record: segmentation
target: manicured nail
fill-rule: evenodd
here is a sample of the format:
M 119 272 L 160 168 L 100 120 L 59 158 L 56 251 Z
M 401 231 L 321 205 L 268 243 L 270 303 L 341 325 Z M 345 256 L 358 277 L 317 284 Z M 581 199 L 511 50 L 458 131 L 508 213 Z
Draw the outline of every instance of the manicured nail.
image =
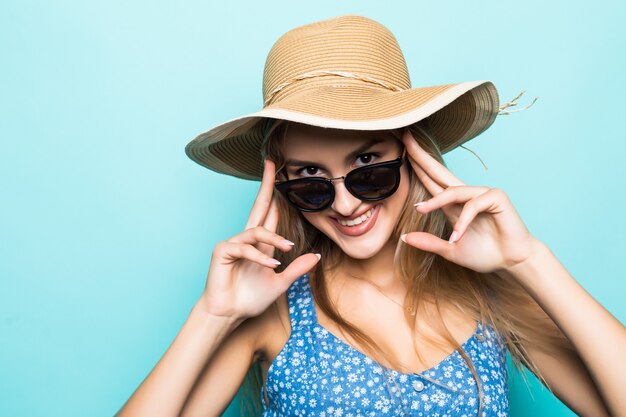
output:
M 404 242 L 406 243 L 406 234 L 401 234 L 400 239 Z
M 292 242 L 286 239 L 285 239 L 280 242 L 282 244 L 291 245 L 291 246 L 295 245 L 294 242 Z
M 451 235 L 448 243 L 451 244 L 455 241 L 458 235 L 458 233 L 457 231 L 453 231 Z
M 427 203 L 424 201 L 416 203 L 413 205 L 417 207 L 425 205 Z
M 281 262 L 273 258 L 269 259 L 268 262 L 272 264 L 279 265 L 281 264 Z
M 317 253 L 314 254 L 319 258 L 317 259 L 321 259 L 321 254 Z

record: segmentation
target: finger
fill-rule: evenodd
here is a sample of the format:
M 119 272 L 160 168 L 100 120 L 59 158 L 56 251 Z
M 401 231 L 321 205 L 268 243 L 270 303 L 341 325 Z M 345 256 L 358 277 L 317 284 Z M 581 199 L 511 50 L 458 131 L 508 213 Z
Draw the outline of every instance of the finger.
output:
M 416 209 L 422 213 L 426 213 L 439 208 L 442 208 L 450 204 L 455 203 L 463 204 L 472 199 L 490 190 L 488 187 L 472 186 L 452 186 L 447 188 L 431 198 L 422 202 L 416 203 Z
M 281 286 L 282 292 L 286 291 L 289 287 L 296 279 L 312 269 L 320 260 L 318 254 L 308 253 L 303 255 L 302 255 L 292 261 L 281 273 L 277 274 L 276 280 Z
M 273 161 L 266 159 L 264 162 L 264 170 L 261 185 L 247 221 L 245 228 L 246 229 L 260 225 L 264 222 L 266 216 L 270 205 L 274 187 L 275 167 Z
M 434 196 L 442 192 L 445 189 L 442 187 L 429 177 L 426 173 L 416 162 L 409 158 L 409 160 L 420 181 L 431 195 Z
M 454 229 L 450 243 L 456 242 L 460 240 L 469 225 L 479 213 L 486 212 L 494 214 L 501 211 L 501 202 L 499 199 L 499 194 L 492 189 L 473 198 L 466 203 L 463 208 L 462 211 L 454 225 Z
M 444 188 L 453 185 L 463 185 L 464 183 L 450 172 L 446 167 L 427 153 L 424 149 L 420 147 L 416 140 L 412 135 L 408 127 L 403 134 L 403 140 L 409 156 L 418 163 L 421 168 L 425 171 L 427 175 Z
M 238 234 L 229 239 L 228 242 L 248 244 L 255 246 L 263 253 L 268 256 L 272 256 L 276 247 L 283 250 L 289 250 L 293 247 L 293 243 L 281 236 L 269 230 L 262 226 L 258 226 L 253 228 L 252 228 Z
M 467 186 L 451 186 L 429 199 L 415 204 L 415 207 L 418 212 L 425 214 L 437 209 L 441 209 L 450 223 L 455 224 L 458 220 L 459 216 L 462 211 L 462 205 L 471 199 L 489 190 L 487 187 Z
M 416 164 L 416 172 L 420 180 L 433 197 L 442 193 L 445 189 L 435 182 Z M 448 206 L 444 206 L 440 208 L 444 214 L 449 221 L 452 222 L 456 221 L 458 209 Z M 416 203 L 416 209 L 420 205 L 424 205 L 424 201 Z M 425 214 L 430 211 L 420 211 Z
M 271 197 L 271 201 L 269 209 L 263 225 L 265 228 L 273 232 L 275 232 L 277 228 L 278 224 L 279 217 L 279 213 L 277 200 L 275 196 Z
M 217 244 L 213 252 L 221 259 L 220 263 L 229 264 L 241 259 L 245 259 L 267 267 L 274 268 L 281 263 L 280 262 L 261 252 L 253 245 L 226 241 L 224 241 Z
M 279 213 L 276 199 L 277 198 L 273 197 L 270 204 L 269 210 L 265 219 L 263 227 L 271 232 L 275 232 L 277 228 L 278 223 Z M 273 256 L 274 252 L 274 246 L 269 245 L 264 243 L 259 243 L 257 246 L 258 249 L 269 256 Z M 290 249 L 293 244 L 291 241 L 289 247 Z M 285 239 L 281 237 L 285 242 L 283 243 L 289 242 Z
M 453 252 L 455 248 L 454 245 L 451 245 L 445 240 L 426 232 L 411 232 L 404 235 L 403 241 L 408 244 L 418 249 L 437 254 L 448 260 L 453 261 Z

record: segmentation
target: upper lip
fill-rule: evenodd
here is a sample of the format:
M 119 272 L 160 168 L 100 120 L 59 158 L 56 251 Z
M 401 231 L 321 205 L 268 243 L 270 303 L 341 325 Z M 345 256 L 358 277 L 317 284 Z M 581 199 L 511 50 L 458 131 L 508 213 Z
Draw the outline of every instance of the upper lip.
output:
M 367 208 L 366 208 L 359 213 L 350 218 L 340 217 L 336 216 L 332 216 L 330 217 L 336 220 L 348 221 L 349 220 L 354 220 L 361 216 L 371 209 L 375 207 L 375 205 Z

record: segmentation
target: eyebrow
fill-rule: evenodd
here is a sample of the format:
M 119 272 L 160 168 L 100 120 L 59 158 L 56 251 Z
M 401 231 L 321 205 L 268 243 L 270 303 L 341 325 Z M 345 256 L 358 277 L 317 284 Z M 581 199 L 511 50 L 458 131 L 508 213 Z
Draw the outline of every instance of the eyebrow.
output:
M 344 162 L 347 164 L 353 159 L 357 156 L 375 145 L 385 141 L 381 138 L 372 138 L 360 146 L 356 149 L 350 152 L 345 158 Z M 301 167 L 314 165 L 322 168 L 326 168 L 324 165 L 314 161 L 309 161 L 293 159 L 289 159 L 285 161 L 285 166 Z

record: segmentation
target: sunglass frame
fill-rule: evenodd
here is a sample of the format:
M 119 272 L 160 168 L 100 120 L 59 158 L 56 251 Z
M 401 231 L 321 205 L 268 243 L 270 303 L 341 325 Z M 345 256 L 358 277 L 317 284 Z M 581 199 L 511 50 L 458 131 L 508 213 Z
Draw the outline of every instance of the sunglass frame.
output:
M 400 168 L 406 156 L 406 147 L 401 156 L 393 160 L 362 166 L 350 171 L 346 175 L 333 178 L 315 177 L 300 178 L 291 180 L 283 181 L 275 180 L 275 188 L 280 192 L 291 205 L 297 209 L 304 212 L 317 212 L 322 211 L 329 207 L 334 201 L 336 195 L 333 180 L 343 179 L 347 190 L 355 197 L 363 201 L 378 201 L 389 197 L 394 194 L 399 186 L 401 173 Z M 378 168 L 391 168 L 395 170 L 396 180 L 394 187 L 385 195 L 373 198 L 368 198 L 361 196 L 352 189 L 349 178 L 359 173 Z M 328 188 L 330 195 L 329 202 L 318 208 L 310 209 L 301 207 L 289 198 L 288 190 L 290 186 L 303 182 L 319 182 L 325 185 L 329 184 Z

